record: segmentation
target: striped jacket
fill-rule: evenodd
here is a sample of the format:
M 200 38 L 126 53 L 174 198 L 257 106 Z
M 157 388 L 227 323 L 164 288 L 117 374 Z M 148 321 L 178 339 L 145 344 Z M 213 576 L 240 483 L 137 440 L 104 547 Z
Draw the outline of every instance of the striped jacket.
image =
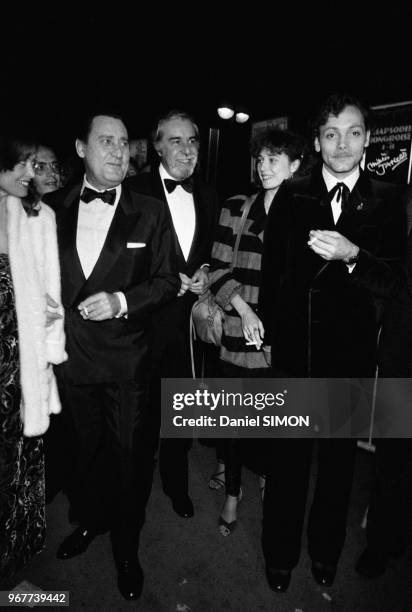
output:
M 211 289 L 216 301 L 225 311 L 225 317 L 223 328 L 222 345 L 220 355 L 221 359 L 237 366 L 251 369 L 268 367 L 262 351 L 257 351 L 256 346 L 247 346 L 243 335 L 240 316 L 230 303 L 232 298 L 238 293 L 255 312 L 258 304 L 263 237 L 266 221 L 263 194 L 256 194 L 246 220 L 240 241 L 236 264 L 232 272 L 230 270 L 236 238 L 240 227 L 245 198 L 244 196 L 236 196 L 227 200 L 222 208 L 219 222 L 216 232 L 216 238 L 213 246 L 210 273 Z

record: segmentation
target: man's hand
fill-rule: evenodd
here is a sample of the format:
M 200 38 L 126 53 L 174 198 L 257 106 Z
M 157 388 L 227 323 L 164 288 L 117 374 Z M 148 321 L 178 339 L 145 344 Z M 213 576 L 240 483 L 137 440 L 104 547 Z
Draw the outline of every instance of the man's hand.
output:
M 191 279 L 190 291 L 198 295 L 203 294 L 207 289 L 209 285 L 208 272 L 202 268 L 199 268 L 194 274 Z
M 346 261 L 357 255 L 359 251 L 359 247 L 354 244 L 338 232 L 326 230 L 311 230 L 309 235 L 310 237 L 308 243 L 309 247 L 317 254 L 327 261 L 338 260 Z
M 179 291 L 177 295 L 179 297 L 183 296 L 186 292 L 191 287 L 192 281 L 187 275 L 183 273 L 179 273 L 179 274 L 181 281 L 181 286 Z
M 90 296 L 85 300 L 80 303 L 77 307 L 83 319 L 87 319 L 93 321 L 101 321 L 114 318 L 120 311 L 121 306 L 120 301 L 118 296 L 114 294 L 105 292 L 100 292 L 91 296 Z
M 46 327 L 51 326 L 57 319 L 62 319 L 62 315 L 52 310 L 58 308 L 59 304 L 48 294 L 46 294 L 46 301 L 47 305 L 46 312 Z

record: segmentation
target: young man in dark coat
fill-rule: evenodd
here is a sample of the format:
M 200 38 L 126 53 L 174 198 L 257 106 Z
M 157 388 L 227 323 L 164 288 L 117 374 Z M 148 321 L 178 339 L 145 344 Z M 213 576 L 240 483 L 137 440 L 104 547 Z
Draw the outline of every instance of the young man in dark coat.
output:
M 265 344 L 270 345 L 272 364 L 274 370 L 288 377 L 374 377 L 376 366 L 379 302 L 390 290 L 397 278 L 404 244 L 405 222 L 402 204 L 396 187 L 373 180 L 361 170 L 360 163 L 370 136 L 367 110 L 358 100 L 350 96 L 333 95 L 327 99 L 315 122 L 314 145 L 323 162 L 309 176 L 291 184 L 267 226 L 262 267 L 261 316 L 265 330 Z M 288 586 L 292 571 L 299 559 L 311 460 L 312 440 L 278 440 L 272 444 L 273 454 L 266 482 L 262 539 L 269 585 L 276 591 L 284 591 Z M 344 542 L 356 447 L 355 440 L 319 440 L 319 457 L 317 481 L 308 523 L 308 545 L 314 579 L 324 587 L 332 584 Z

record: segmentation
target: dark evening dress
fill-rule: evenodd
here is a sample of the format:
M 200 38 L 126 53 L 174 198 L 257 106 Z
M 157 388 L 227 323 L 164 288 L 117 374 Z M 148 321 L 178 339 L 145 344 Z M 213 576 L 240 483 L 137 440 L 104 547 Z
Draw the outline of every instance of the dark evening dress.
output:
M 11 576 L 28 562 L 31 557 L 43 548 L 45 537 L 44 471 L 43 442 L 40 437 L 28 438 L 23 436 L 20 414 L 20 400 L 21 396 L 19 366 L 19 354 L 16 313 L 14 299 L 14 294 L 8 258 L 7 254 L 0 254 L 0 578 Z

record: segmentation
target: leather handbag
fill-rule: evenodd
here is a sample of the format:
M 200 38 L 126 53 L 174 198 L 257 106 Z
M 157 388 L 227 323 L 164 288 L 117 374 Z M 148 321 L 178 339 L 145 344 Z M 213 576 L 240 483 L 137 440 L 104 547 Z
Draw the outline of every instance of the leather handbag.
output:
M 192 351 L 192 338 L 199 338 L 204 342 L 220 346 L 222 338 L 224 317 L 223 309 L 217 304 L 211 291 L 207 290 L 194 304 L 192 308 L 190 320 L 190 327 L 191 349 Z M 236 264 L 240 240 L 248 213 L 255 197 L 249 197 L 243 196 L 245 201 L 238 233 L 236 238 L 230 270 L 232 272 Z M 236 200 L 240 197 L 236 195 Z

